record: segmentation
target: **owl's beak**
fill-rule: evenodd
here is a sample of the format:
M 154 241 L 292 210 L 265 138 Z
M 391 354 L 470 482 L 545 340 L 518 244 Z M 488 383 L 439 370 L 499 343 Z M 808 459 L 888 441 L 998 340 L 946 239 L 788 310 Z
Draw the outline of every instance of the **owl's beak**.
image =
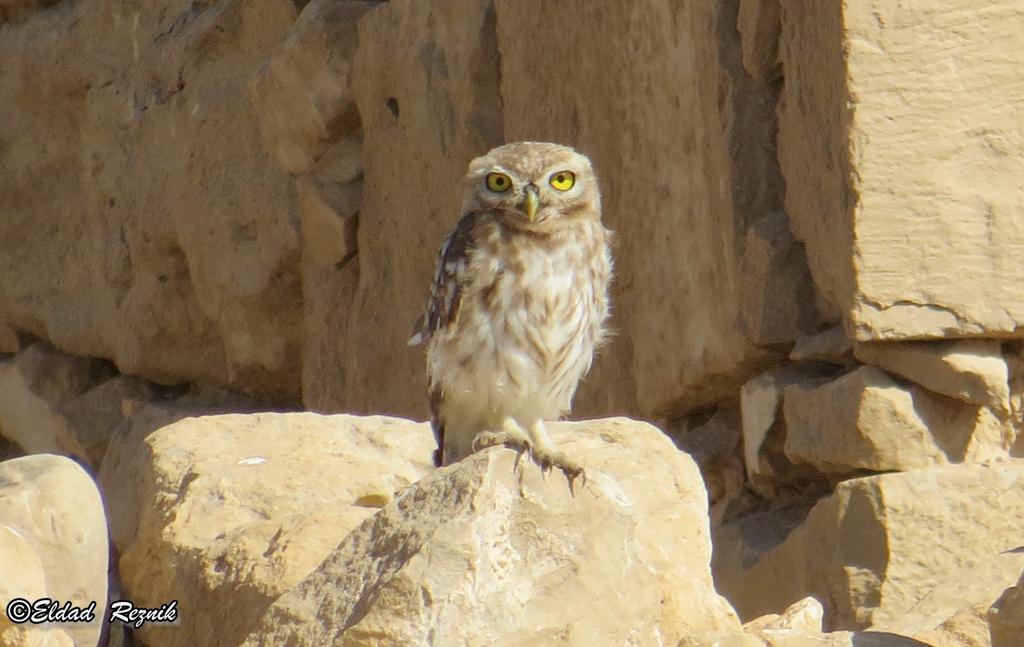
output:
M 538 187 L 531 183 L 526 186 L 523 191 L 524 195 L 523 208 L 528 219 L 533 222 L 539 206 L 539 191 Z

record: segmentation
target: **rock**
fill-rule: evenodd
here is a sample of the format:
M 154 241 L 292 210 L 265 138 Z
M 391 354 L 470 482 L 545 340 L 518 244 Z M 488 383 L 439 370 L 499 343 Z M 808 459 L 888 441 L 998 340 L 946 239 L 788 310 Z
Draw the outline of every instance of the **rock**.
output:
M 291 27 L 285 40 L 275 48 L 269 59 L 252 84 L 252 96 L 265 146 L 288 172 L 297 175 L 309 171 L 331 143 L 359 130 L 360 120 L 351 91 L 352 60 L 358 43 L 356 27 L 359 19 L 379 3 L 356 1 L 314 0 L 307 4 Z
M 20 342 L 16 332 L 5 322 L 0 321 L 0 354 L 10 354 L 17 353 L 20 349 Z
M 935 647 L 910 638 L 890 633 L 868 631 L 864 632 L 856 632 L 838 631 L 826 633 L 799 633 L 786 636 L 773 643 L 770 647 Z
M 7 439 L 17 444 L 28 453 L 52 453 L 73 455 L 84 458 L 88 454 L 82 444 L 68 428 L 64 419 L 52 409 L 51 404 L 31 391 L 22 374 L 15 363 L 10 361 L 0 361 L 0 433 Z
M 1024 633 L 1024 576 L 1021 576 L 1016 585 L 1008 588 L 1004 591 L 988 611 L 987 616 L 990 628 L 991 647 L 1015 647 Z
M 349 320 L 351 304 L 359 278 L 358 263 L 358 223 L 363 201 L 362 160 L 362 135 L 358 133 L 333 143 L 318 160 L 312 170 L 296 181 L 302 233 L 302 266 L 304 322 L 303 369 L 303 401 L 306 408 L 323 412 L 341 411 L 351 407 L 347 383 L 338 369 L 349 361 L 343 353 L 356 351 L 347 348 L 345 338 L 337 331 Z
M 276 402 L 298 403 L 300 391 L 301 290 L 298 263 L 298 234 L 286 174 L 263 152 L 248 84 L 296 17 L 295 2 L 275 0 L 257 5 L 214 2 L 156 2 L 139 8 L 108 0 L 84 0 L 30 13 L 23 21 L 4 25 L 0 49 L 6 72 L 0 79 L 0 108 L 7 116 L 1 125 L 0 193 L 5 196 L 0 232 L 0 319 L 75 355 L 108 358 L 124 373 L 166 384 L 194 381 L 226 386 Z
M 1007 454 L 1012 439 L 1005 425 L 985 409 L 938 397 L 917 386 L 903 387 L 881 370 L 868 366 L 863 366 L 831 382 L 817 386 L 793 385 L 786 388 L 784 410 L 786 423 L 785 454 L 793 462 L 809 464 L 826 473 L 847 475 L 860 470 L 882 471 L 905 470 L 950 462 L 979 461 Z
M 814 281 L 858 340 L 900 340 L 949 337 L 1020 335 L 1024 327 L 1024 266 L 1018 261 L 1024 238 L 1018 217 L 1024 205 L 1018 186 L 1024 171 L 1024 137 L 1016 105 L 1024 90 L 1024 15 L 1018 2 L 1003 3 L 993 10 L 975 0 L 904 6 L 874 0 L 855 3 L 781 3 L 780 52 L 785 75 L 779 109 L 779 159 L 786 185 L 785 203 L 796 237 L 805 243 Z
M 724 513 L 731 501 L 742 494 L 744 479 L 741 445 L 741 422 L 738 407 L 725 405 L 716 409 L 709 419 L 695 428 L 671 434 L 676 446 L 691 456 L 699 467 L 708 493 L 714 525 L 716 507 Z
M 25 645 L 71 645 L 94 645 L 98 642 L 105 615 L 107 595 L 108 537 L 102 501 L 92 478 L 77 464 L 68 458 L 46 454 L 40 454 L 4 461 L 0 466 L 0 552 L 4 564 L 11 565 L 7 559 L 17 559 L 13 568 L 0 568 L 0 587 L 32 600 L 45 596 L 83 608 L 95 601 L 95 618 L 92 622 L 61 625 L 62 631 L 35 631 L 30 624 L 12 628 L 5 613 L 0 624 L 0 640 L 0 644 Z
M 351 530 L 409 485 L 430 471 L 434 442 L 429 425 L 384 417 L 321 416 L 313 413 L 262 414 L 226 415 L 182 419 L 147 436 L 132 455 L 120 447 L 121 458 L 103 476 L 104 487 L 121 521 L 113 533 L 121 553 L 120 572 L 129 599 L 140 605 L 157 607 L 173 599 L 179 600 L 179 625 L 167 627 L 153 626 L 147 630 L 146 643 L 155 647 L 192 644 L 239 644 L 272 601 L 304 579 Z M 137 528 L 133 533 L 130 518 L 136 517 Z
M 748 477 L 753 481 L 756 474 L 772 474 L 771 464 L 761 458 L 760 453 L 778 417 L 782 402 L 782 396 L 785 389 L 793 384 L 804 383 L 808 389 L 827 381 L 825 372 L 794 366 L 784 366 L 779 368 L 769 370 L 744 384 L 740 390 L 740 399 L 742 418 L 744 460 Z
M 790 360 L 801 362 L 812 361 L 824 362 L 844 366 L 848 366 L 855 363 L 853 352 L 854 343 L 847 336 L 842 326 L 834 326 L 816 334 L 802 336 L 797 339 L 789 356 Z
M 37 551 L 16 529 L 5 524 L 0 524 L 0 599 L 5 605 L 16 597 L 33 601 L 47 596 L 45 571 Z M 15 624 L 10 619 L 7 612 L 0 615 L 0 647 L 74 647 L 74 642 L 65 631 L 48 626 L 39 626 L 27 623 Z
M 741 264 L 741 272 L 744 277 L 739 324 L 747 338 L 760 345 L 767 345 L 791 343 L 800 337 L 820 327 L 820 317 L 816 309 L 814 289 L 802 245 L 794 240 L 789 228 L 789 220 L 785 213 L 774 213 L 757 221 L 748 229 Z
M 773 80 L 781 75 L 778 44 L 781 27 L 779 0 L 740 0 L 737 22 L 737 27 L 741 36 L 743 68 L 754 78 L 767 81 Z
M 890 632 L 869 631 L 865 632 L 848 632 L 844 631 L 823 633 L 822 628 L 824 610 L 821 604 L 811 596 L 790 605 L 782 614 L 768 614 L 744 624 L 744 630 L 762 640 L 767 647 L 911 647 L 916 646 L 929 647 L 923 643 L 905 636 Z
M 358 20 L 378 2 L 316 0 L 307 4 L 252 85 L 252 99 L 258 114 L 265 147 L 294 176 L 301 236 L 301 257 L 303 333 L 302 358 L 302 399 L 306 408 L 319 411 L 353 410 L 353 403 L 339 368 L 351 360 L 343 332 L 346 326 L 359 277 L 357 258 L 359 213 L 363 205 L 362 129 L 352 84 Z
M 108 362 L 71 356 L 57 351 L 44 343 L 36 342 L 14 357 L 12 361 L 0 362 L 0 433 L 31 453 L 57 453 L 75 456 L 94 468 L 98 467 L 105 452 L 110 435 L 119 424 L 144 402 L 156 397 L 152 385 L 138 378 L 119 376 Z
M 758 524 L 735 523 L 721 529 L 716 537 L 715 572 L 717 588 L 731 601 L 743 619 L 775 612 L 806 596 L 831 601 L 824 624 L 833 629 L 856 630 L 909 615 L 924 598 L 947 582 L 953 572 L 969 578 L 970 569 L 978 569 L 1004 552 L 1017 547 L 1024 528 L 1024 499 L 1006 495 L 1024 483 L 1024 460 L 986 465 L 941 466 L 842 481 L 833 494 L 819 501 L 804 520 L 781 541 L 765 543 Z M 948 584 L 945 589 L 954 592 L 958 584 Z
M 1010 352 L 1006 355 L 1009 375 L 1009 387 L 1010 421 L 1016 435 L 1014 444 L 1011 448 L 1011 455 L 1019 457 L 1024 456 L 1024 447 L 1020 447 L 1024 439 L 1024 412 L 1024 345 L 1017 345 L 1016 348 L 1010 348 Z
M 755 635 L 762 639 L 769 647 L 773 647 L 778 641 L 789 635 L 801 633 L 821 633 L 824 610 L 820 602 L 812 597 L 808 597 L 789 606 L 780 614 L 767 614 L 744 624 L 743 629 L 747 632 Z
M 853 351 L 859 361 L 877 366 L 936 392 L 970 403 L 987 406 L 1001 416 L 1009 415 L 1008 368 L 999 342 L 992 340 L 951 340 L 934 342 L 859 343 Z
M 715 593 L 710 580 L 706 497 L 696 465 L 655 428 L 626 419 L 608 419 L 579 423 L 554 423 L 550 428 L 559 448 L 583 462 L 589 478 L 572 493 L 560 473 L 543 477 L 535 464 L 525 464 L 522 480 L 514 474 L 515 451 L 491 448 L 425 477 L 353 531 L 301 585 L 279 598 L 262 618 L 245 645 L 418 644 L 486 644 L 519 645 L 670 644 L 716 632 L 740 635 L 739 623 L 729 606 Z
M 983 563 L 954 571 L 937 583 L 934 588 L 918 601 L 910 611 L 897 614 L 877 614 L 873 626 L 873 630 L 890 631 L 910 636 L 936 647 L 990 647 L 990 633 L 987 612 L 1006 589 L 1016 583 L 1019 575 L 1024 569 L 1024 547 L 988 557 Z

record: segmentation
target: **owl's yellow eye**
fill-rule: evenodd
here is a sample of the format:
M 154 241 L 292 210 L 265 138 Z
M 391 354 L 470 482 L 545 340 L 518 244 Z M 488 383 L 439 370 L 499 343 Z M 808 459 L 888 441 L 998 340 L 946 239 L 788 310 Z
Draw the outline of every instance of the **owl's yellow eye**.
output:
M 552 175 L 549 180 L 550 185 L 555 189 L 559 191 L 568 191 L 575 185 L 575 174 L 570 171 L 561 171 Z
M 494 192 L 501 193 L 508 191 L 512 186 L 512 182 L 510 177 L 503 173 L 491 172 L 486 177 L 486 184 L 489 190 Z

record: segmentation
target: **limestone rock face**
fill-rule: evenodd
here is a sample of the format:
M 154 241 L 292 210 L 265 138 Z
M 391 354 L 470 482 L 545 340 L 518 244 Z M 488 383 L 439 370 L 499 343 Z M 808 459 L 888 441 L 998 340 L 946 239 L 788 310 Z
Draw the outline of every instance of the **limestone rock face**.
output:
M 765 519 L 760 524 L 738 523 L 729 532 L 719 533 L 723 545 L 716 547 L 715 575 L 719 589 L 745 618 L 778 611 L 787 604 L 809 595 L 832 601 L 827 628 L 860 629 L 905 617 L 920 604 L 922 610 L 941 611 L 941 605 L 928 606 L 924 598 L 937 589 L 955 590 L 961 586 L 947 581 L 958 571 L 967 579 L 971 569 L 978 569 L 1002 553 L 1018 547 L 1024 527 L 1024 501 L 1012 495 L 1024 480 L 1024 462 L 1014 461 L 983 466 L 942 466 L 842 481 L 833 494 L 819 501 L 799 525 L 780 541 L 764 542 Z M 965 609 L 975 603 L 964 600 Z
M 779 159 L 786 184 L 785 211 L 790 215 L 796 236 L 804 242 L 817 287 L 843 317 L 848 331 L 861 341 L 1020 334 L 1024 323 L 1024 266 L 1018 261 L 1024 241 L 1018 218 L 1024 207 L 1019 178 L 1024 174 L 1024 137 L 1017 108 L 1024 93 L 1024 5 L 1017 0 L 981 10 L 974 0 L 907 5 L 871 0 L 863 2 L 781 2 L 780 54 L 785 75 L 779 114 Z
M 247 86 L 295 17 L 295 5 L 285 0 L 258 3 L 171 1 L 137 6 L 103 0 L 85 0 L 34 11 L 22 21 L 4 24 L 0 47 L 5 72 L 0 78 L 1 140 L 0 176 L 0 318 L 16 330 L 42 337 L 70 354 L 111 359 L 122 372 L 164 383 L 195 381 L 227 386 L 278 401 L 298 402 L 301 311 L 297 233 L 284 172 L 263 150 Z
M 990 625 L 991 647 L 1011 647 L 1016 644 L 1024 633 L 1024 574 L 1014 586 L 1007 588 L 986 614 Z
M 80 466 L 68 458 L 46 454 L 39 454 L 8 460 L 0 464 L 0 591 L 31 600 L 45 596 L 83 608 L 95 601 L 95 621 L 63 625 L 58 628 L 28 625 L 11 626 L 5 612 L 0 622 L 0 644 L 34 646 L 97 645 L 104 620 L 107 597 L 108 538 L 103 506 L 96 485 Z M 11 597 L 4 597 L 4 606 Z
M 671 644 L 716 632 L 741 636 L 738 619 L 711 586 L 705 493 L 695 464 L 656 429 L 625 418 L 550 425 L 558 447 L 584 463 L 589 479 L 572 493 L 560 473 L 544 477 L 534 464 L 525 465 L 521 480 L 514 472 L 516 453 L 503 447 L 485 450 L 420 480 L 351 533 L 305 582 L 273 603 L 245 645 L 466 644 L 534 645 Z
M 114 429 L 144 402 L 155 396 L 151 385 L 139 379 L 117 374 L 108 362 L 71 356 L 58 351 L 43 342 L 34 342 L 8 361 L 0 361 L 0 434 L 30 453 L 57 453 L 75 456 L 93 467 L 99 467 Z
M 990 647 L 990 621 L 994 627 L 996 623 L 988 617 L 989 610 L 1006 589 L 1016 583 L 1020 573 L 1024 571 L 1024 548 L 1019 548 L 991 556 L 980 563 L 953 571 L 936 584 L 910 611 L 897 614 L 885 614 L 878 617 L 872 629 L 890 631 L 913 637 L 935 647 Z
M 322 416 L 310 413 L 262 414 L 189 417 L 158 430 L 138 445 L 135 456 L 121 456 L 120 462 L 135 466 L 104 475 L 106 492 L 135 491 L 134 497 L 118 506 L 122 517 L 126 503 L 136 503 L 137 531 L 122 527 L 114 536 L 121 551 L 120 572 L 127 593 L 136 604 L 156 607 L 172 599 L 179 600 L 179 625 L 147 627 L 147 645 L 239 644 L 271 602 L 305 578 L 353 528 L 430 470 L 434 441 L 428 425 L 384 417 Z
M 877 366 L 921 385 L 932 391 L 967 402 L 988 407 L 1002 416 L 1008 415 L 1010 409 L 1008 386 L 1009 379 L 1007 361 L 1002 353 L 1001 344 L 994 340 L 954 340 L 950 341 L 915 343 L 858 343 L 853 353 L 860 361 Z
M 786 422 L 785 453 L 791 460 L 810 464 L 824 472 L 842 474 L 860 469 L 875 471 L 905 470 L 932 465 L 983 459 L 1007 454 L 1012 438 L 1004 424 L 983 407 L 967 405 L 939 397 L 920 387 L 902 387 L 880 369 L 863 366 L 827 384 L 809 388 L 797 384 L 786 388 L 784 409 Z
M 743 66 L 751 76 L 761 79 L 770 79 L 778 76 L 780 64 L 778 46 L 781 27 L 780 20 L 780 0 L 740 0 L 737 22 L 737 27 L 741 35 Z

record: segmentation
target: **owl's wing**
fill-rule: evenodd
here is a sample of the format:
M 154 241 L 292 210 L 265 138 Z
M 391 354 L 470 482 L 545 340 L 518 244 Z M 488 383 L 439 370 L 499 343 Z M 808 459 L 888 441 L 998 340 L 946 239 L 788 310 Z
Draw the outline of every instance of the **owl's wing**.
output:
M 427 310 L 417 323 L 414 334 L 408 342 L 409 347 L 428 342 L 435 333 L 449 328 L 457 322 L 460 308 L 468 260 L 468 254 L 472 247 L 471 241 L 475 214 L 465 215 L 443 241 L 439 255 Z

